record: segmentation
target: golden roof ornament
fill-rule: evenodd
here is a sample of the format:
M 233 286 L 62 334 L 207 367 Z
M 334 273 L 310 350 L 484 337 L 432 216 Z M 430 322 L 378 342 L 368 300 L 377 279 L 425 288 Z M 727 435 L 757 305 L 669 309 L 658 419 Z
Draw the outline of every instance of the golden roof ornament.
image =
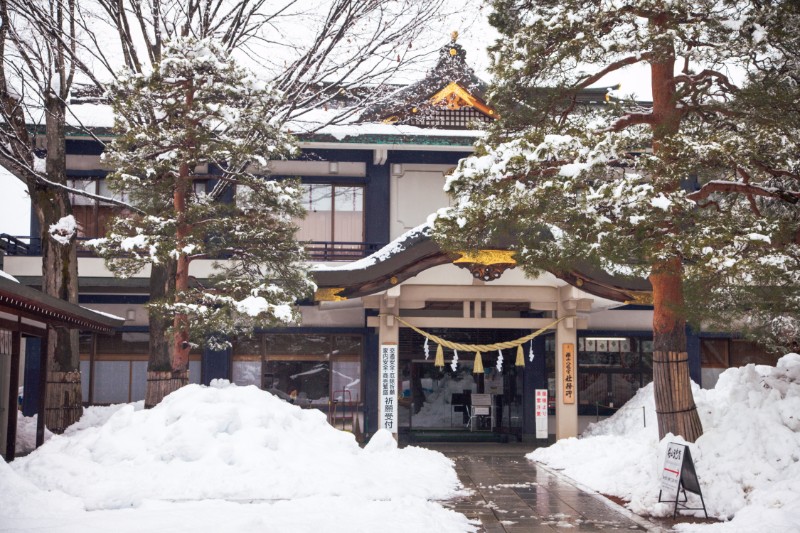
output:
M 515 251 L 507 250 L 480 250 L 475 253 L 459 252 L 460 257 L 452 262 L 457 266 L 469 270 L 473 277 L 487 282 L 499 279 L 506 270 L 515 268 L 517 264 L 516 260 L 514 259 Z
M 455 31 L 451 32 L 451 44 L 455 44 L 458 37 L 458 31 Z M 458 52 L 455 47 L 454 49 L 452 46 L 449 50 L 449 54 L 452 56 L 456 56 Z

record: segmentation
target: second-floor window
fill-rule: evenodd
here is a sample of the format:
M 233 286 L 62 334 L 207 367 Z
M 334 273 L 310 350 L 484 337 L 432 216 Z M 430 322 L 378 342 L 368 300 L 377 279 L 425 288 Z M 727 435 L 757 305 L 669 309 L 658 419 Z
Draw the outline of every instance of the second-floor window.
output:
M 361 244 L 364 240 L 364 188 L 360 186 L 327 184 L 303 184 L 304 193 L 303 204 L 307 212 L 306 219 L 297 222 L 300 227 L 297 237 L 299 241 L 310 241 L 314 243 L 332 243 L 343 246 L 351 245 L 355 243 Z
M 105 236 L 108 222 L 114 214 L 114 208 L 108 204 L 76 194 L 69 194 L 73 210 L 73 214 L 77 222 L 79 238 L 92 238 Z M 117 198 L 108 188 L 104 180 L 92 179 L 70 179 L 66 184 L 72 188 L 85 191 L 92 194 Z

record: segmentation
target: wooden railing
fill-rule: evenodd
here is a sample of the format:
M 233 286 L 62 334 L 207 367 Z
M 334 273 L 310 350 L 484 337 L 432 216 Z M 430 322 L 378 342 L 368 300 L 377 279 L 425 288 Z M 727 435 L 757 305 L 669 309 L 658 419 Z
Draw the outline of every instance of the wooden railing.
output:
M 337 241 L 335 242 L 311 242 L 306 244 L 306 249 L 311 259 L 318 261 L 351 261 L 363 258 L 373 253 L 381 248 L 384 244 L 378 243 L 352 242 Z
M 333 262 L 340 261 L 354 261 L 370 255 L 382 247 L 384 243 L 349 242 L 344 241 L 334 242 L 311 242 L 306 244 L 306 249 L 311 259 L 317 261 Z M 14 236 L 4 233 L 0 235 L 0 250 L 4 251 L 6 256 L 41 256 L 41 241 L 40 237 L 20 236 Z M 83 243 L 91 238 L 85 237 L 78 237 L 78 256 L 94 256 L 94 252 Z

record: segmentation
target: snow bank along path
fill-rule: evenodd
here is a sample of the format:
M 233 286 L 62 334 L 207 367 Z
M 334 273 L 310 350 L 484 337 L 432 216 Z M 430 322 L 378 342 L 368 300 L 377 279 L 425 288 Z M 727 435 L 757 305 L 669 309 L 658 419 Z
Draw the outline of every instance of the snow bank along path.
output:
M 178 390 L 150 411 L 132 404 L 96 412 L 91 408 L 79 423 L 62 436 L 53 436 L 38 450 L 7 465 L 0 460 L 0 492 L 7 495 L 0 505 L 0 524 L 4 515 L 19 520 L 51 508 L 59 512 L 94 511 L 91 522 L 109 511 L 183 502 L 194 504 L 199 500 L 217 500 L 213 505 L 267 501 L 274 507 L 297 508 L 301 500 L 311 502 L 303 512 L 311 519 L 320 513 L 313 508 L 350 507 L 360 501 L 365 515 L 380 514 L 376 509 L 397 510 L 401 504 L 410 509 L 427 509 L 424 514 L 451 531 L 474 530 L 465 517 L 426 500 L 448 499 L 460 493 L 460 485 L 451 461 L 438 452 L 412 447 L 398 449 L 390 433 L 378 432 L 363 450 L 351 434 L 332 429 L 320 411 L 299 409 L 253 386 L 241 387 L 218 381 L 207 387 L 191 385 Z M 334 514 L 319 517 L 329 522 Z M 331 503 L 340 497 L 342 504 Z
M 685 524 L 677 528 L 686 531 L 749 531 L 800 532 L 800 354 L 788 354 L 780 359 L 776 366 L 753 365 L 725 370 L 714 389 L 705 390 L 693 385 L 693 391 L 705 433 L 690 447 L 709 515 L 727 522 L 713 525 Z M 652 384 L 644 388 L 615 415 L 597 424 L 591 425 L 580 439 L 565 439 L 550 447 L 536 450 L 526 457 L 546 464 L 599 492 L 620 497 L 630 502 L 627 507 L 639 514 L 657 516 L 672 515 L 672 505 L 658 503 L 659 473 L 668 441 L 683 442 L 680 438 L 669 435 L 659 443 Z M 642 406 L 646 412 L 647 427 L 643 426 Z

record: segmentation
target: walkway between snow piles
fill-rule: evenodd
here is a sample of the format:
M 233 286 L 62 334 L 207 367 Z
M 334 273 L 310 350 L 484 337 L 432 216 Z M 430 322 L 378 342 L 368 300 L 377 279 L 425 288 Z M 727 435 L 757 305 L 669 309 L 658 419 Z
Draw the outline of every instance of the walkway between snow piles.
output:
M 444 503 L 450 508 L 480 522 L 484 533 L 551 533 L 555 531 L 666 531 L 668 527 L 662 527 L 635 515 L 600 495 L 585 492 L 557 474 L 527 460 L 524 455 L 532 450 L 532 445 L 512 443 L 505 444 L 483 443 L 462 444 L 426 443 L 425 447 L 439 451 L 455 461 L 457 474 L 464 486 L 472 491 L 471 496 Z

